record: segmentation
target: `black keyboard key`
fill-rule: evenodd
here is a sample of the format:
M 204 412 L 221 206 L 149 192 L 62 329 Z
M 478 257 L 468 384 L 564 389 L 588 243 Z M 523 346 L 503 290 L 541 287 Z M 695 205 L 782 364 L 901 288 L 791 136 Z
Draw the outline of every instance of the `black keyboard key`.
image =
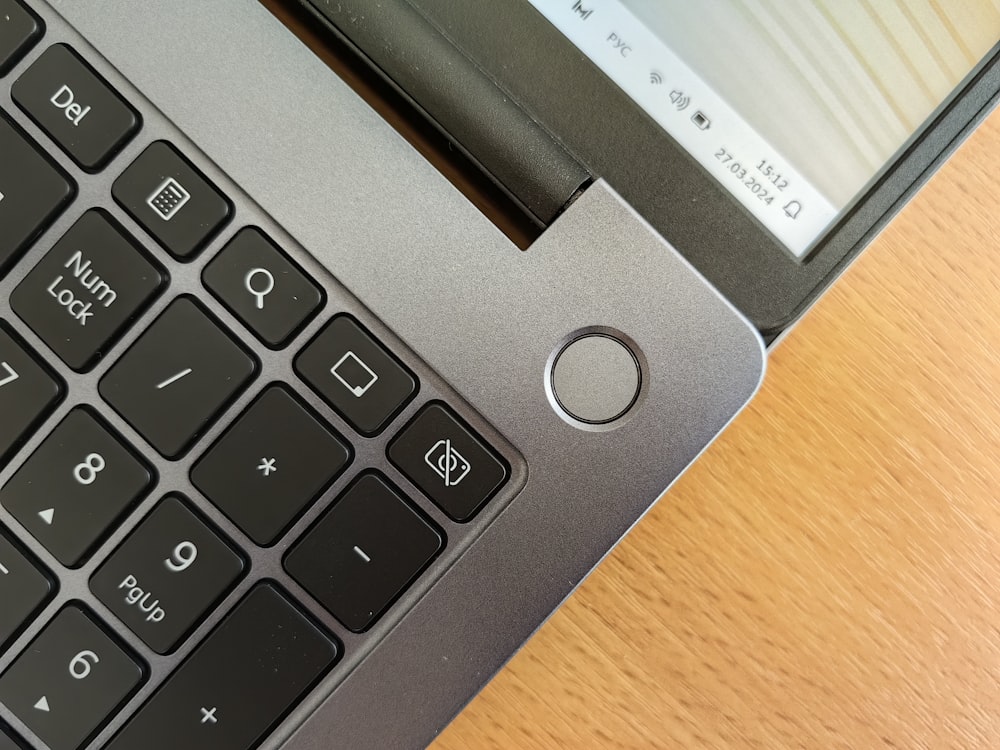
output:
M 144 668 L 97 625 L 93 617 L 75 604 L 63 609 L 0 678 L 0 700 L 52 750 L 77 750 L 98 730 L 138 687 L 144 678 Z
M 405 427 L 388 448 L 388 457 L 398 468 L 450 517 L 459 522 L 469 521 L 506 481 L 509 473 L 506 465 L 482 439 L 442 404 L 433 403 L 428 405 Z
M 11 295 L 11 304 L 15 312 L 74 370 L 83 371 L 92 367 L 157 295 L 165 280 L 163 272 L 149 260 L 133 240 L 102 211 L 92 210 L 84 214 L 22 281 Z
M 338 658 L 338 645 L 311 622 L 282 593 L 268 583 L 256 586 L 155 694 L 108 745 L 105 750 L 249 750 L 258 746 L 267 734 L 288 713 Z
M 351 631 L 360 632 L 366 630 L 412 582 L 445 545 L 442 534 L 426 520 L 381 475 L 367 474 L 361 476 L 316 523 L 286 557 L 285 567 L 289 574 Z
M 195 514 L 177 497 L 168 497 L 155 508 L 91 579 L 90 586 L 95 595 L 153 650 L 160 654 L 169 653 L 205 616 L 212 607 L 228 593 L 242 574 L 244 567 L 243 560 L 208 524 Z
M 12 453 L 27 438 L 62 398 L 63 386 L 59 378 L 40 362 L 26 345 L 0 320 L 0 416 L 0 469 L 4 466 Z
M 0 75 L 5 75 L 37 41 L 43 33 L 42 23 L 18 0 L 0 0 Z
M 81 563 L 98 541 L 107 535 L 120 516 L 147 494 L 153 482 L 152 470 L 133 454 L 109 428 L 83 407 L 72 410 L 0 491 L 0 503 L 65 566 L 74 567 Z
M 101 380 L 99 389 L 102 396 L 166 458 L 176 458 L 183 454 L 220 413 L 251 381 L 256 371 L 256 363 L 193 299 L 182 297 L 174 301 Z
M 84 170 L 96 173 L 133 137 L 140 127 L 140 117 L 114 90 L 66 45 L 57 43 L 48 49 L 17 79 L 11 90 L 12 99 Z
M 269 386 L 195 466 L 192 472 L 192 482 L 245 533 L 259 545 L 271 545 L 303 511 L 322 493 L 347 466 L 352 457 L 347 444 L 282 386 Z
M 167 142 L 157 142 L 150 145 L 114 183 L 112 193 L 116 201 L 170 253 L 180 260 L 190 260 L 228 221 L 232 212 L 231 204 L 215 187 Z
M 238 233 L 206 268 L 203 274 L 204 283 L 258 338 L 271 348 L 280 348 L 312 318 L 324 301 L 323 292 L 302 270 L 290 260 L 257 228 L 245 228 Z
M 355 321 L 345 314 L 334 318 L 306 347 L 295 360 L 295 371 L 361 434 L 369 437 L 378 434 L 415 395 L 418 387 L 416 378 L 377 341 Z
M 29 620 L 48 599 L 54 588 L 48 577 L 43 571 L 42 567 L 11 541 L 0 527 L 0 602 L 4 603 L 0 609 L 0 652 L 19 633 Z
M 25 135 L 0 114 L 0 152 L 3 156 L 0 166 L 0 278 L 12 263 L 18 259 L 40 232 L 46 228 L 74 197 L 76 188 L 72 181 L 31 143 Z

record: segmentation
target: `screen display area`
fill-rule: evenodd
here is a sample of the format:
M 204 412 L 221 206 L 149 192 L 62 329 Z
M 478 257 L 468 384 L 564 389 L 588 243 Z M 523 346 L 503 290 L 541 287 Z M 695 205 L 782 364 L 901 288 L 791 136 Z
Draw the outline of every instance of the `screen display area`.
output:
M 827 229 L 1000 41 L 1000 0 L 614 0 L 529 0 L 702 165 L 795 256 L 802 259 Z

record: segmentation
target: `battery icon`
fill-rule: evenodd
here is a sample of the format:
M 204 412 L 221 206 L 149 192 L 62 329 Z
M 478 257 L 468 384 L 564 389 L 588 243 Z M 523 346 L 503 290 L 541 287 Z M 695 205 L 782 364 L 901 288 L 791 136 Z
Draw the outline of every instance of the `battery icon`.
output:
M 692 115 L 691 120 L 700 130 L 708 130 L 711 126 L 711 120 L 703 112 L 699 110 Z

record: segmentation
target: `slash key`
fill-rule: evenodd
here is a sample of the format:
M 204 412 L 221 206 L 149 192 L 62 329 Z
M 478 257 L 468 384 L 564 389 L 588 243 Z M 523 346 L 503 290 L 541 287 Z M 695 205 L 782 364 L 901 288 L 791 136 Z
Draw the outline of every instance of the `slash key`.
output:
M 100 394 L 165 457 L 175 459 L 182 455 L 255 376 L 257 362 L 239 345 L 192 298 L 180 297 L 174 301 L 99 382 Z

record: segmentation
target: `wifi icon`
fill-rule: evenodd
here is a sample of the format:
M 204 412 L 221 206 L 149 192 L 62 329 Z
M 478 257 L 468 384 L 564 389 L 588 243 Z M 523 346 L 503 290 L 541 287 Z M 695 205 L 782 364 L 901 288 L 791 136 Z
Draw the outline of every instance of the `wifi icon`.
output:
M 650 72 L 649 80 L 652 85 L 658 85 L 662 84 L 663 80 L 663 75 L 658 71 L 654 70 Z

